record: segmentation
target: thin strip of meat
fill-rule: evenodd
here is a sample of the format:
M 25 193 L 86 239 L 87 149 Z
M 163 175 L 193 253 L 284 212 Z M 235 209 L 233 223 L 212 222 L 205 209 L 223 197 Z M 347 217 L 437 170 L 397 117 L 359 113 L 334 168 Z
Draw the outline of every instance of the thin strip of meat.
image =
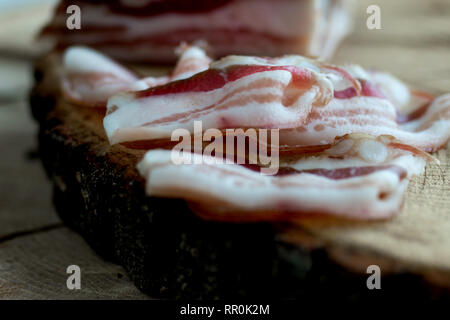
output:
M 197 73 L 206 70 L 211 62 L 211 60 L 201 48 L 189 46 L 184 44 L 178 48 L 179 60 L 173 71 L 170 75 L 161 77 L 148 77 L 140 79 L 130 71 L 107 57 L 89 48 L 76 46 L 68 49 L 63 56 L 63 69 L 62 92 L 67 99 L 75 104 L 92 107 L 105 107 L 108 99 L 115 94 L 132 90 L 144 90 L 149 88 L 166 84 L 172 81 L 188 78 Z
M 192 154 L 193 163 L 197 161 L 202 164 L 174 164 L 173 153 L 167 150 L 149 150 L 138 166 L 141 175 L 147 180 L 146 191 L 148 195 L 179 198 L 187 200 L 193 209 L 204 218 L 215 220 L 240 222 L 257 221 L 293 221 L 301 218 L 306 214 L 325 214 L 354 219 L 387 219 L 400 211 L 409 177 L 422 173 L 426 160 L 413 153 L 390 146 L 386 139 L 381 137 L 376 139 L 365 136 L 347 136 L 326 151 L 312 156 L 305 156 L 283 163 L 277 175 L 269 176 L 241 165 L 221 163 L 205 155 Z

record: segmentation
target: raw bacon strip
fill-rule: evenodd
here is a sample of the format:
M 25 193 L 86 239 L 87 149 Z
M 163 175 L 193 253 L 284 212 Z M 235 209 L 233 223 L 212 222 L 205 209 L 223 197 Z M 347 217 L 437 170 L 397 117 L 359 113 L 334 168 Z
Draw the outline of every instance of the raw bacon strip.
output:
M 62 91 L 64 95 L 69 101 L 86 106 L 100 107 L 105 105 L 105 103 L 109 97 L 119 92 L 129 90 L 131 84 L 139 79 L 129 71 L 108 58 L 91 49 L 80 47 L 72 47 L 65 52 L 63 59 L 63 70 Z
M 350 81 L 347 73 L 337 72 L 329 66 L 322 66 L 319 62 L 299 56 L 286 56 L 279 58 L 265 58 L 245 56 L 230 56 L 214 62 L 208 70 L 181 81 L 177 81 L 134 93 L 123 94 L 112 97 L 108 102 L 108 114 L 104 121 L 106 131 L 111 143 L 169 138 L 173 130 L 179 128 L 192 130 L 194 120 L 202 120 L 205 129 L 210 128 L 219 129 L 241 127 L 266 128 L 285 128 L 300 127 L 307 123 L 311 113 L 316 109 L 325 107 L 333 98 L 335 88 L 355 87 L 356 80 Z M 383 114 L 387 115 L 387 122 L 395 118 L 395 108 L 386 101 L 379 110 L 370 110 L 378 115 Z M 363 95 L 368 96 L 372 95 L 371 90 L 363 90 Z M 380 98 L 376 95 L 372 98 Z
M 188 78 L 200 72 L 207 70 L 212 62 L 212 59 L 207 55 L 205 51 L 200 48 L 195 46 L 191 46 L 183 43 L 177 48 L 176 52 L 180 58 L 176 65 L 174 70 L 172 73 L 170 81 L 174 81 Z
M 350 28 L 350 0 L 231 0 L 209 1 L 166 0 L 152 1 L 99 1 L 79 0 L 61 2 L 52 21 L 43 31 L 41 37 L 55 39 L 58 48 L 66 48 L 72 45 L 86 45 L 97 49 L 119 60 L 134 62 L 142 62 L 171 63 L 175 61 L 174 49 L 183 41 L 192 42 L 205 39 L 215 56 L 224 56 L 229 54 L 266 55 L 278 56 L 286 52 L 325 57 L 330 56 Z M 82 29 L 68 30 L 66 24 L 68 6 L 76 4 L 82 9 Z
M 424 159 L 404 150 L 394 148 L 383 142 L 384 138 L 375 139 L 367 137 L 347 137 L 319 156 L 305 156 L 285 164 L 275 176 L 262 175 L 257 171 L 235 164 L 216 164 L 213 158 L 192 153 L 192 157 L 200 157 L 203 164 L 173 164 L 171 151 L 163 150 L 149 150 L 138 166 L 140 173 L 147 179 L 146 190 L 148 195 L 186 199 L 195 211 L 203 217 L 214 220 L 242 222 L 249 221 L 292 221 L 306 214 L 326 214 L 355 219 L 383 219 L 391 217 L 398 212 L 402 204 L 409 177 L 422 173 L 425 163 Z M 337 154 L 343 158 L 337 159 Z M 313 169 L 309 168 L 313 164 Z
M 174 129 L 181 128 L 192 130 L 194 120 L 201 120 L 205 128 L 281 128 L 295 127 L 305 122 L 312 108 L 317 105 L 324 106 L 333 98 L 332 83 L 323 76 L 312 70 L 295 66 L 259 66 L 241 65 L 220 69 L 212 68 L 187 79 L 142 91 L 114 96 L 108 102 L 108 110 L 114 110 L 104 118 L 104 126 L 111 143 L 151 139 L 168 138 Z
M 170 82 L 185 79 L 208 69 L 210 64 L 212 61 L 203 50 L 198 47 L 183 44 L 176 50 L 180 57 L 173 71 L 169 76 L 155 77 L 147 77 L 140 80 L 139 82 L 135 83 L 131 89 L 134 91 L 139 90 L 145 90 L 154 87 L 164 85 Z
M 450 93 L 435 99 L 421 116 L 403 124 L 398 124 L 392 112 L 384 113 L 393 107 L 387 100 L 380 100 L 375 103 L 367 99 L 340 101 L 336 99 L 330 102 L 326 109 L 317 109 L 303 126 L 297 128 L 280 131 L 280 143 L 295 146 L 328 143 L 334 141 L 335 137 L 354 132 L 359 132 L 374 135 L 390 135 L 404 143 L 428 152 L 433 152 L 446 145 L 450 138 Z
M 186 45 L 182 45 L 179 49 L 180 58 L 172 74 L 168 76 L 158 77 L 149 77 L 141 79 L 125 68 L 116 63 L 107 57 L 93 50 L 83 47 L 71 47 L 65 53 L 63 59 L 63 71 L 62 90 L 65 97 L 70 101 L 80 105 L 94 107 L 105 107 L 109 97 L 121 92 L 133 90 L 144 90 L 151 87 L 167 84 L 172 81 L 188 78 L 197 73 L 206 70 L 211 62 L 211 59 L 199 48 Z
M 177 81 L 138 92 L 119 95 L 111 98 L 108 104 L 108 115 L 103 122 L 111 143 L 116 143 L 169 138 L 173 129 L 182 128 L 192 132 L 194 121 L 201 120 L 204 128 L 280 128 L 280 145 L 285 146 L 312 146 L 332 143 L 336 137 L 358 132 L 374 135 L 391 135 L 403 142 L 426 151 L 433 151 L 445 145 L 450 138 L 450 119 L 448 115 L 450 104 L 446 96 L 430 101 L 430 97 L 410 90 L 400 81 L 385 73 L 367 71 L 357 66 L 334 67 L 298 56 L 286 56 L 279 58 L 267 58 L 244 56 L 229 56 L 211 64 L 210 69 L 181 81 Z M 406 120 L 399 123 L 400 114 L 406 114 Z

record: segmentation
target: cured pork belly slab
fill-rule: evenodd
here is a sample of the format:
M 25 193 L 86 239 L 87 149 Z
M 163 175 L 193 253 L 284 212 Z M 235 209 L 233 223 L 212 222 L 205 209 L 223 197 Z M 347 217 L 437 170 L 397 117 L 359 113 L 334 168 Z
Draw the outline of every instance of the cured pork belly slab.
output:
M 167 63 L 175 61 L 174 49 L 182 42 L 205 41 L 212 55 L 217 57 L 233 54 L 276 56 L 287 53 L 293 53 L 314 56 L 329 57 L 350 28 L 350 0 L 223 0 L 201 1 L 175 0 L 155 1 L 62 1 L 49 25 L 42 31 L 42 37 L 56 40 L 57 47 L 64 48 L 75 44 L 88 45 L 122 61 Z M 69 30 L 66 26 L 67 6 L 77 4 L 81 10 L 81 29 Z
M 67 99 L 80 106 L 105 106 L 104 128 L 111 144 L 123 143 L 136 148 L 151 149 L 137 167 L 147 182 L 147 193 L 152 196 L 173 197 L 187 200 L 195 212 L 208 219 L 232 221 L 293 221 L 307 214 L 326 214 L 355 219 L 382 219 L 391 217 L 400 210 L 409 178 L 423 172 L 426 161 L 435 161 L 427 152 L 444 147 L 450 138 L 450 94 L 436 98 L 426 93 L 413 90 L 389 74 L 352 65 L 338 67 L 300 56 L 289 55 L 276 58 L 244 56 L 228 56 L 212 63 L 202 50 L 196 47 L 183 46 L 180 50 L 180 60 L 172 73 L 164 77 L 139 79 L 123 67 L 91 49 L 77 47 L 69 49 L 64 56 L 62 87 Z M 155 141 L 168 143 L 175 129 L 182 129 L 195 135 L 194 127 L 195 121 L 201 121 L 203 130 L 216 128 L 220 135 L 227 135 L 226 129 L 278 129 L 280 134 L 279 169 L 270 176 L 261 173 L 265 167 L 261 164 L 220 163 L 221 152 L 212 156 L 204 154 L 202 148 L 189 155 L 193 158 L 192 164 L 174 163 L 171 150 L 156 149 Z M 266 141 L 269 152 L 276 144 Z M 86 59 L 96 63 L 85 64 Z

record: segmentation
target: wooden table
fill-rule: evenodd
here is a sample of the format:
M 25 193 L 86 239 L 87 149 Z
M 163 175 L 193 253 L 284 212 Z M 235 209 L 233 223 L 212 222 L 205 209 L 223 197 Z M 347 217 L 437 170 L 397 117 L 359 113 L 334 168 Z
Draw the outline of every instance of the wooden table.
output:
M 31 118 L 27 100 L 28 91 L 32 83 L 32 60 L 43 49 L 32 45 L 32 39 L 38 27 L 49 16 L 51 1 L 47 0 L 18 12 L 14 11 L 3 13 L 0 22 L 0 145 L 2 149 L 0 160 L 0 299 L 149 299 L 140 292 L 128 278 L 124 269 L 118 265 L 106 262 L 96 255 L 79 235 L 70 230 L 62 224 L 51 204 L 51 187 L 36 156 L 37 143 L 36 138 L 37 127 Z M 66 268 L 73 263 L 81 268 L 81 290 L 68 290 L 66 284 L 67 277 Z
M 104 261 L 95 254 L 80 237 L 62 224 L 51 206 L 51 193 L 50 186 L 35 155 L 36 145 L 35 135 L 36 127 L 30 117 L 27 107 L 27 91 L 30 86 L 31 59 L 39 53 L 39 48 L 30 46 L 30 40 L 36 28 L 48 15 L 48 6 L 43 6 L 40 15 L 30 15 L 31 10 L 26 10 L 9 19 L 1 19 L 0 26 L 0 144 L 3 149 L 0 164 L 0 299 L 146 299 L 129 280 L 121 267 Z M 351 62 L 388 70 L 417 88 L 427 89 L 434 93 L 450 92 L 450 2 L 446 0 L 357 0 L 355 33 L 347 39 L 336 54 L 334 61 L 341 63 Z M 393 222 L 355 226 L 317 225 L 306 221 L 303 226 L 325 241 L 347 244 L 356 242 L 365 243 L 368 250 L 388 258 L 386 268 L 394 268 L 398 265 L 391 262 L 408 262 L 412 268 L 428 268 L 428 275 L 439 283 L 450 281 L 441 271 L 450 270 L 450 179 L 449 152 L 441 151 L 438 155 L 443 162 L 440 168 L 436 166 L 428 166 L 425 175 L 414 180 L 410 185 L 404 212 Z M 72 264 L 80 265 L 82 272 L 82 289 L 73 291 L 66 289 L 66 267 Z M 377 4 L 381 8 L 382 30 L 368 30 L 366 26 L 366 7 L 371 4 Z M 336 257 L 351 267 L 353 257 L 343 258 L 337 245 Z

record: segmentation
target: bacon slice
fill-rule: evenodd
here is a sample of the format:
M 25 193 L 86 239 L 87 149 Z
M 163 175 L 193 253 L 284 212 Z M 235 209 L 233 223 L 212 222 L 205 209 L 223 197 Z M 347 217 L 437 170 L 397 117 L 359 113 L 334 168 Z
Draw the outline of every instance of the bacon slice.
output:
M 115 109 L 105 117 L 104 125 L 111 143 L 170 137 L 172 131 L 178 128 L 192 129 L 194 120 L 201 120 L 205 127 L 218 129 L 244 127 L 267 128 L 294 127 L 303 123 L 314 105 L 325 105 L 332 96 L 331 86 L 325 78 L 310 70 L 294 67 L 259 67 L 243 65 L 229 68 L 225 70 L 211 69 L 185 80 L 175 82 L 143 91 L 113 96 L 108 102 L 108 110 Z M 135 118 L 138 113 L 142 115 L 139 120 Z M 165 108 L 160 107 L 163 102 Z
M 404 143 L 429 152 L 433 152 L 446 145 L 450 138 L 450 95 L 443 95 L 432 102 L 422 116 L 408 122 L 400 124 L 394 119 L 395 115 L 392 111 L 392 105 L 388 100 L 372 101 L 368 99 L 363 99 L 344 101 L 333 100 L 325 109 L 319 109 L 311 114 L 307 123 L 297 128 L 280 131 L 280 140 L 283 144 L 300 146 L 313 144 L 330 143 L 335 137 L 354 132 L 359 132 L 374 135 L 391 135 Z
M 288 52 L 316 56 L 329 57 L 350 28 L 350 0 L 243 0 L 194 1 L 178 0 L 140 1 L 92 1 L 86 0 L 70 1 L 66 0 L 61 2 L 51 22 L 43 31 L 41 37 L 56 40 L 57 48 L 66 48 L 72 45 L 85 45 L 93 47 L 121 61 L 142 62 L 171 63 L 177 60 L 173 50 L 182 42 L 206 41 L 215 56 L 224 56 L 229 54 L 264 55 L 276 56 Z M 69 30 L 66 25 L 67 16 L 66 9 L 73 4 L 80 6 L 82 14 L 82 25 L 80 30 Z
M 71 47 L 65 53 L 63 59 L 63 70 L 62 91 L 66 99 L 74 103 L 85 106 L 96 107 L 105 107 L 108 99 L 115 94 L 126 91 L 135 90 L 143 90 L 152 87 L 166 84 L 172 81 L 188 78 L 197 73 L 208 69 L 211 59 L 207 56 L 203 50 L 183 44 L 178 49 L 180 58 L 171 75 L 160 77 L 148 77 L 141 79 L 125 68 L 116 63 L 107 57 L 91 49 L 84 47 Z
M 358 66 L 334 67 L 299 56 L 285 56 L 278 58 L 267 58 L 244 56 L 229 56 L 213 63 L 209 69 L 180 81 L 176 81 L 137 92 L 131 92 L 111 97 L 108 102 L 108 114 L 104 121 L 104 126 L 111 143 L 169 139 L 173 130 L 183 128 L 192 132 L 194 121 L 201 120 L 204 130 L 211 128 L 223 129 L 230 128 L 280 128 L 280 145 L 291 146 L 311 146 L 332 143 L 336 137 L 358 132 L 373 135 L 392 135 L 402 142 L 427 151 L 434 151 L 445 145 L 450 138 L 450 100 L 445 95 L 436 99 L 410 89 L 398 80 L 385 73 L 367 71 Z
M 64 95 L 69 101 L 86 106 L 100 107 L 104 106 L 108 98 L 117 93 L 129 90 L 131 84 L 139 80 L 134 74 L 110 59 L 90 49 L 81 47 L 72 47 L 65 52 L 63 59 L 63 69 L 62 91 Z
M 355 219 L 383 219 L 391 217 L 399 212 L 409 177 L 423 172 L 425 160 L 413 153 L 392 147 L 383 138 L 357 137 L 348 136 L 326 151 L 318 155 L 301 157 L 283 164 L 276 176 L 262 175 L 257 171 L 235 164 L 216 163 L 216 159 L 198 154 L 192 154 L 193 162 L 201 160 L 202 164 L 173 164 L 171 150 L 149 150 L 138 166 L 140 172 L 147 180 L 146 190 L 148 195 L 179 198 L 187 200 L 193 209 L 204 218 L 222 221 L 293 221 L 302 217 L 306 214 L 326 214 Z M 342 159 L 336 159 L 337 154 Z
M 287 56 L 276 59 L 235 56 L 231 56 L 213 63 L 210 69 L 182 81 L 177 81 L 143 91 L 118 95 L 108 100 L 108 114 L 104 122 L 105 128 L 111 143 L 168 138 L 173 130 L 179 128 L 192 129 L 192 125 L 195 120 L 202 120 L 205 129 L 210 128 L 219 129 L 241 127 L 270 128 L 290 128 L 304 125 L 314 107 L 325 107 L 333 97 L 333 83 L 329 77 L 331 72 L 322 72 L 316 62 L 299 56 Z M 339 82 L 343 85 L 354 85 L 341 75 L 333 75 L 335 82 Z M 160 104 L 165 104 L 166 108 L 160 108 Z M 136 114 L 144 115 L 137 119 Z M 166 103 L 169 97 L 171 103 Z

